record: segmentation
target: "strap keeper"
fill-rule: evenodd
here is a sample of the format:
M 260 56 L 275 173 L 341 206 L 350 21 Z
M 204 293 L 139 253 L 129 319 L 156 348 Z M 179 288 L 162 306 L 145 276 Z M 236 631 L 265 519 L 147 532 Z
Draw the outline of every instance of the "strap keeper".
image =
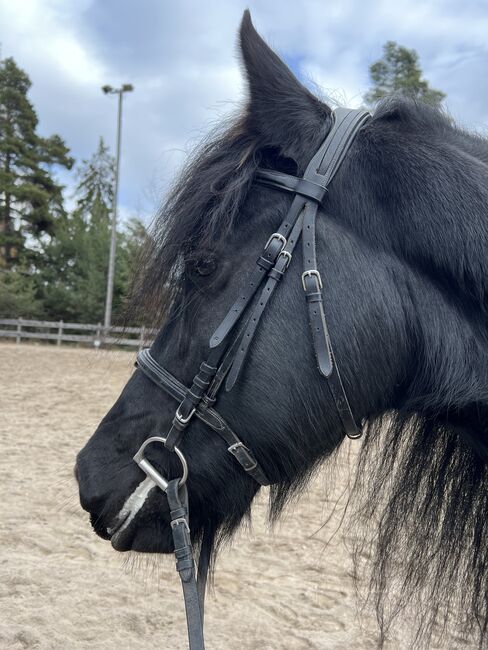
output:
M 193 379 L 193 384 L 194 384 L 199 388 L 203 390 L 207 389 L 210 383 L 210 378 L 207 380 L 203 379 L 198 375 L 196 375 Z
M 262 256 L 260 256 L 257 261 L 256 264 L 265 270 L 268 271 L 273 268 L 274 264 L 274 260 L 269 260 L 267 259 Z
M 208 395 L 204 395 L 202 398 L 200 405 L 200 409 L 206 409 L 210 407 L 216 402 L 216 398 L 209 397 Z
M 189 389 L 188 389 L 185 397 L 194 405 L 197 406 L 201 399 L 203 395 L 204 389 L 199 388 L 195 383 L 193 387 Z M 193 392 L 195 391 L 191 389 L 195 387 L 197 388 L 197 392 Z
M 269 277 L 277 281 L 281 280 L 284 274 L 283 271 L 281 271 L 276 268 L 272 268 L 268 273 Z
M 323 302 L 323 298 L 321 290 L 317 292 L 314 292 L 306 293 L 306 300 L 308 303 L 312 303 Z
M 217 370 L 217 367 L 212 366 L 203 361 L 200 365 L 200 370 L 210 375 L 214 375 Z

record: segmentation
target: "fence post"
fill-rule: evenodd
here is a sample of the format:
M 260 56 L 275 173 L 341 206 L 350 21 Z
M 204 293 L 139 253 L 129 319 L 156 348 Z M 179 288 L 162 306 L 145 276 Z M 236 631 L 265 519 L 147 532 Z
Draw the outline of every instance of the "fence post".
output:
M 99 322 L 96 329 L 94 341 L 94 348 L 99 349 L 101 345 L 101 323 Z
M 16 333 L 17 331 L 16 340 L 16 344 L 20 344 L 21 342 L 21 333 L 22 325 L 21 327 L 22 319 L 20 316 L 18 319 Z
M 144 347 L 145 339 L 145 328 L 144 326 L 140 328 L 139 347 L 139 351 Z
M 58 334 L 56 342 L 57 346 L 60 346 L 62 341 L 63 327 L 63 320 L 61 320 L 59 321 L 58 330 Z

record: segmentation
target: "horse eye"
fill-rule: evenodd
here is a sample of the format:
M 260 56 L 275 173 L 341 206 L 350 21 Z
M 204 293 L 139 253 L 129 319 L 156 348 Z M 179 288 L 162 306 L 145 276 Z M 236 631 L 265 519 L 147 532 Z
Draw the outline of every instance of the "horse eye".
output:
M 205 258 L 197 261 L 194 266 L 195 270 L 199 275 L 203 276 L 207 276 L 213 273 L 216 269 L 217 265 L 215 260 L 211 258 Z

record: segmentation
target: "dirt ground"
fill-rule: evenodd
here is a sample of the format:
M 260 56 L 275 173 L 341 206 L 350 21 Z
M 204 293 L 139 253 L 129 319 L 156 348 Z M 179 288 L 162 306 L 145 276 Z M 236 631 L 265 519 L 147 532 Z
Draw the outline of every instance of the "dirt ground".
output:
M 0 548 L 0 648 L 81 649 L 183 649 L 187 647 L 182 597 L 172 558 L 119 554 L 92 533 L 86 514 L 80 509 L 73 473 L 74 457 L 112 403 L 131 372 L 135 354 L 46 346 L 4 344 L 0 346 L 0 438 L 1 442 L 0 469 L 1 517 Z M 244 530 L 222 554 L 217 567 L 214 593 L 207 598 L 206 635 L 208 650 L 306 650 L 365 650 L 376 647 L 374 616 L 366 611 L 358 616 L 350 559 L 339 534 L 324 548 L 324 543 L 333 534 L 337 518 L 317 532 L 332 510 L 334 500 L 323 497 L 329 473 L 318 476 L 301 499 L 299 516 L 290 507 L 272 532 L 266 524 L 265 490 L 254 507 L 253 530 Z M 346 451 L 334 469 L 339 476 L 334 494 L 343 492 L 350 475 Z M 387 648 L 404 649 L 401 635 L 392 639 Z M 454 640 L 444 648 L 467 648 Z

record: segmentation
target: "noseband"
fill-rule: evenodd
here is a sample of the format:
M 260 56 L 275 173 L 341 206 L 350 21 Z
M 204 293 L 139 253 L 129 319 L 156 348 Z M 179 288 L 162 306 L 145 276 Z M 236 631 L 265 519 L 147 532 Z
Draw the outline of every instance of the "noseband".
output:
M 315 227 L 318 210 L 326 195 L 328 186 L 342 163 L 358 131 L 371 118 L 367 111 L 338 108 L 334 113 L 334 123 L 327 137 L 309 163 L 302 178 L 271 170 L 258 169 L 254 180 L 261 185 L 294 194 L 292 204 L 279 228 L 269 238 L 246 285 L 210 339 L 208 356 L 202 363 L 189 389 L 155 360 L 147 348 L 138 354 L 136 365 L 148 378 L 179 403 L 170 430 L 165 437 L 152 437 L 145 441 L 134 458 L 140 467 L 168 496 L 177 567 L 182 582 L 186 609 L 190 650 L 203 650 L 203 605 L 209 557 L 201 548 L 197 584 L 188 523 L 188 496 L 185 483 L 188 472 L 186 461 L 178 446 L 179 440 L 195 416 L 225 440 L 228 450 L 246 472 L 261 485 L 270 485 L 269 481 L 251 449 L 247 447 L 213 406 L 222 387 L 228 392 L 234 387 L 244 363 L 262 316 L 279 282 L 289 267 L 298 239 L 302 236 L 303 256 L 302 284 L 307 303 L 312 342 L 319 372 L 326 380 L 345 433 L 349 438 L 358 438 L 361 434 L 351 410 L 334 355 L 323 307 L 322 278 L 317 268 Z M 169 450 L 177 453 L 183 468 L 182 478 L 167 481 L 144 456 L 145 447 L 152 442 L 160 442 Z M 259 298 L 255 300 L 260 288 Z

